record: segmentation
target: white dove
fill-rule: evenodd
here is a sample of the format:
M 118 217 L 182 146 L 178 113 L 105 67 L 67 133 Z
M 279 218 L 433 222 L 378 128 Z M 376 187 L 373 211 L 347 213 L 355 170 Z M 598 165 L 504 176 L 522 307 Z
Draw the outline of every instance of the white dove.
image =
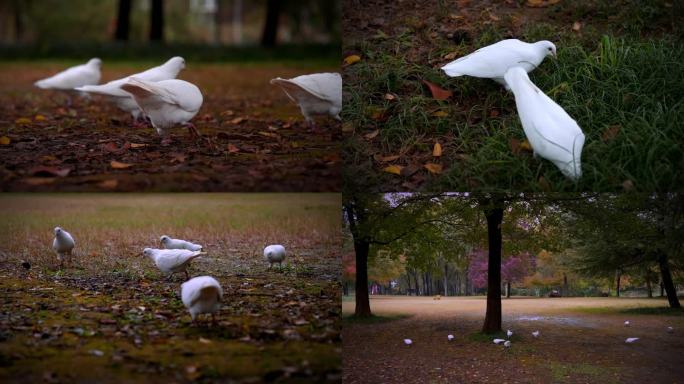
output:
M 50 77 L 34 82 L 35 86 L 42 89 L 48 89 L 69 92 L 75 92 L 75 88 L 87 85 L 95 85 L 99 83 L 101 76 L 101 69 L 102 61 L 98 58 L 92 58 L 87 63 L 69 68 Z M 69 104 L 71 104 L 71 100 L 69 97 Z
M 147 81 L 160 81 L 164 80 L 175 79 L 179 72 L 185 68 L 185 60 L 181 57 L 173 57 L 161 66 L 154 67 L 145 71 L 120 79 L 111 81 L 105 84 L 99 85 L 90 85 L 77 88 L 76 90 L 105 96 L 122 110 L 130 113 L 136 122 L 140 116 L 141 110 L 131 94 L 121 89 L 120 86 L 128 81 L 129 77 L 135 77 Z
M 454 338 L 455 337 L 451 334 L 450 334 L 447 336 L 448 340 L 448 341 L 452 341 Z
M 667 328 L 667 332 L 670 333 L 674 333 L 674 328 L 672 326 L 668 326 Z
M 270 245 L 265 248 L 263 253 L 269 264 L 269 269 L 274 265 L 272 264 L 278 263 L 280 268 L 282 268 L 282 263 L 286 257 L 286 253 L 285 248 L 281 245 Z
M 540 333 L 537 329 L 537 331 L 532 332 L 532 334 L 536 339 L 540 334 Z
M 57 255 L 60 262 L 60 267 L 64 264 L 64 260 L 68 254 L 70 257 L 75 244 L 73 237 L 66 231 L 59 227 L 54 228 L 55 237 L 53 241 L 53 248 Z
M 504 346 L 507 348 L 509 348 L 511 345 L 511 341 L 508 340 L 504 342 Z
M 509 70 L 504 77 L 514 94 L 518 113 L 526 136 L 532 146 L 535 156 L 540 156 L 554 163 L 566 177 L 576 181 L 581 177 L 581 154 L 585 139 L 584 134 L 576 122 L 557 104 L 547 96 L 531 82 L 524 69 L 520 67 L 514 67 Z
M 511 330 L 507 330 L 507 338 L 510 338 L 512 336 L 513 332 Z
M 624 326 L 627 327 L 631 326 L 630 325 L 630 320 L 629 322 L 628 320 L 624 322 Z
M 500 344 L 506 341 L 505 339 L 497 339 L 499 338 L 495 339 L 494 338 L 493 342 L 498 345 L 499 344 Z
M 342 79 L 340 73 L 320 73 L 316 74 L 304 75 L 290 79 L 274 78 L 269 83 L 280 86 L 289 98 L 299 106 L 308 126 L 315 127 L 315 123 L 312 116 L 317 115 L 329 115 L 337 120 L 341 120 L 339 114 L 342 108 Z
M 411 345 L 412 344 L 412 340 L 410 339 L 404 339 L 404 343 L 407 345 Z
M 541 64 L 547 55 L 556 56 L 556 48 L 554 44 L 546 40 L 533 43 L 528 43 L 515 39 L 507 39 L 479 49 L 468 55 L 444 65 L 441 69 L 450 77 L 469 76 L 483 78 L 490 78 L 502 84 L 508 90 L 509 86 L 503 79 L 508 69 L 515 66 L 520 66 L 528 73 Z
M 187 267 L 193 259 L 206 253 L 199 251 L 193 251 L 182 249 L 159 249 L 145 248 L 143 252 L 144 255 L 150 257 L 161 271 L 169 275 L 179 272 L 185 272 L 186 279 L 189 279 L 189 275 L 187 271 Z
M 627 343 L 632 343 L 638 340 L 639 340 L 639 338 L 633 337 L 629 338 L 628 338 L 624 341 Z
M 200 276 L 189 280 L 181 285 L 181 295 L 183 304 L 189 309 L 193 323 L 199 314 L 207 313 L 211 313 L 213 322 L 215 323 L 215 313 L 220 310 L 223 291 L 218 281 L 212 277 L 208 276 Z
M 192 251 L 201 251 L 203 246 L 196 244 L 183 240 L 170 238 L 169 236 L 163 235 L 160 239 L 160 244 L 166 249 L 184 249 Z
M 166 136 L 168 129 L 178 124 L 188 125 L 190 133 L 199 138 L 199 134 L 193 124 L 189 122 L 198 112 L 203 102 L 203 96 L 198 87 L 191 83 L 182 80 L 174 79 L 153 82 L 144 80 L 138 77 L 130 77 L 125 83 L 120 85 L 121 89 L 131 94 L 140 108 L 149 119 L 159 135 Z

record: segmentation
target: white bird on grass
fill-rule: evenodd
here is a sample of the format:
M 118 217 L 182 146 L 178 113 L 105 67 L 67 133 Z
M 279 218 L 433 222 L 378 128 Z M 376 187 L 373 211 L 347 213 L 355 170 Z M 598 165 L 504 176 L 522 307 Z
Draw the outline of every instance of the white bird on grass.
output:
M 192 251 L 201 251 L 203 247 L 201 245 L 179 239 L 173 239 L 168 236 L 164 235 L 160 239 L 160 244 L 166 249 L 184 249 Z
M 448 340 L 448 341 L 452 341 L 454 338 L 455 337 L 451 334 L 450 334 L 447 336 Z
M 34 85 L 39 88 L 67 92 L 68 102 L 71 106 L 71 99 L 68 93 L 76 92 L 74 88 L 90 85 L 95 85 L 99 83 L 101 76 L 101 69 L 102 61 L 98 58 L 92 58 L 87 63 L 69 68 L 52 76 L 35 82 Z
M 342 79 L 340 73 L 316 73 L 318 74 L 303 75 L 290 79 L 274 78 L 269 83 L 280 86 L 289 98 L 298 105 L 308 125 L 313 128 L 315 125 L 313 118 L 314 115 L 328 115 L 337 120 L 341 120 L 339 114 L 342 108 Z
M 510 330 L 507 330 L 507 338 L 511 339 L 510 338 L 513 334 L 514 333 Z
M 624 322 L 624 326 L 627 327 L 631 326 L 630 325 L 630 320 L 629 322 L 628 320 Z
M 169 129 L 179 124 L 187 126 L 191 134 L 195 137 L 200 136 L 193 124 L 189 122 L 198 112 L 203 103 L 203 96 L 198 87 L 186 81 L 176 79 L 164 80 L 154 82 L 144 80 L 138 77 L 130 77 L 126 82 L 120 85 L 121 89 L 131 94 L 138 106 L 149 119 L 159 135 L 165 137 Z
M 629 338 L 628 338 L 624 341 L 627 343 L 633 343 L 638 340 L 639 340 L 639 338 L 633 337 Z
M 493 342 L 498 345 L 499 344 L 500 344 L 506 341 L 505 339 L 497 339 L 499 338 L 495 339 L 494 338 Z
M 60 262 L 60 267 L 64 266 L 64 261 L 67 255 L 71 258 L 72 251 L 75 246 L 75 242 L 72 236 L 66 231 L 59 227 L 55 227 L 54 230 L 55 237 L 53 241 L 53 248 L 57 255 Z
M 538 67 L 547 55 L 556 56 L 556 46 L 549 41 L 541 41 L 534 43 L 528 43 L 515 39 L 507 39 L 479 49 L 468 55 L 444 65 L 441 69 L 450 77 L 457 77 L 465 75 L 480 78 L 490 78 L 502 84 L 508 90 L 509 86 L 504 79 L 505 73 L 512 67 L 521 67 L 524 71 L 529 72 Z
M 504 347 L 509 348 L 511 345 L 511 341 L 508 340 L 504 342 Z
M 185 272 L 186 279 L 189 279 L 187 268 L 192 260 L 206 253 L 199 251 L 193 251 L 182 249 L 159 249 L 145 248 L 143 252 L 144 255 L 150 257 L 161 271 L 169 276 L 178 272 Z
M 667 328 L 667 332 L 669 333 L 673 333 L 674 332 L 674 328 L 672 326 L 668 326 Z
M 208 276 L 200 276 L 189 280 L 181 285 L 181 290 L 182 302 L 189 311 L 193 322 L 195 322 L 197 315 L 205 313 L 210 313 L 212 317 L 212 322 L 215 323 L 215 313 L 220 310 L 223 291 L 218 281 L 212 277 Z
M 532 332 L 532 334 L 536 339 L 540 334 L 540 333 L 537 329 L 537 331 Z
M 524 69 L 520 67 L 514 67 L 507 71 L 504 77 L 514 94 L 518 113 L 525 134 L 534 152 L 535 157 L 538 155 L 554 163 L 566 177 L 576 181 L 581 177 L 581 155 L 585 137 L 580 127 L 562 108 L 547 96 L 531 82 Z
M 263 253 L 269 264 L 269 268 L 270 270 L 274 263 L 278 263 L 280 268 L 282 269 L 282 263 L 286 256 L 286 252 L 284 246 L 280 245 L 270 245 L 265 248 Z
M 111 81 L 105 84 L 99 85 L 89 85 L 80 87 L 75 90 L 102 95 L 117 105 L 118 108 L 131 114 L 136 123 L 141 114 L 141 110 L 131 94 L 121 89 L 121 86 L 128 81 L 130 77 L 135 77 L 147 81 L 160 81 L 164 80 L 175 79 L 179 72 L 185 68 L 185 60 L 181 57 L 173 57 L 161 66 L 154 67 L 143 72 L 137 73 L 121 79 Z
M 411 345 L 413 343 L 411 339 L 404 339 L 404 343 L 407 345 Z

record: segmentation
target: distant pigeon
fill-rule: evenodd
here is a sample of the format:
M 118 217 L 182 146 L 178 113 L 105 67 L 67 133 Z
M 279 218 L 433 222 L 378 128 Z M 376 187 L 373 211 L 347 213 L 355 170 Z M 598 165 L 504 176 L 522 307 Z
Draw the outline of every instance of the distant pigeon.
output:
M 540 334 L 540 333 L 537 329 L 537 331 L 532 332 L 532 334 L 536 339 Z
M 57 255 L 60 262 L 60 267 L 64 266 L 64 262 L 67 255 L 71 258 L 72 251 L 75 246 L 75 242 L 72 236 L 66 231 L 59 227 L 54 228 L 55 237 L 53 241 L 53 248 Z
M 628 338 L 624 341 L 627 343 L 633 343 L 638 340 L 639 340 L 639 338 L 633 337 L 629 338 Z
M 263 253 L 265 257 L 269 263 L 269 269 L 274 265 L 272 264 L 278 263 L 280 268 L 282 268 L 282 263 L 286 257 L 286 253 L 285 248 L 281 245 L 270 245 L 265 248 Z
M 668 326 L 667 328 L 667 332 L 670 333 L 674 333 L 674 328 L 672 326 Z
M 504 342 L 507 340 L 503 339 L 497 339 L 499 338 L 495 339 L 492 341 L 496 344 L 499 344 Z
M 202 250 L 202 245 L 196 244 L 183 240 L 170 238 L 169 236 L 163 235 L 160 239 L 160 244 L 166 249 L 186 249 L 192 251 L 198 251 Z
M 145 248 L 143 252 L 144 255 L 150 257 L 158 268 L 164 273 L 168 275 L 171 275 L 178 272 L 184 272 L 186 276 L 186 279 L 189 279 L 187 268 L 192 260 L 206 253 L 199 251 L 191 251 L 183 249 L 157 249 Z
M 404 339 L 404 343 L 407 345 L 411 345 L 412 344 L 412 340 L 410 339 Z
M 490 78 L 500 83 L 509 90 L 509 86 L 504 79 L 505 74 L 511 67 L 521 67 L 524 71 L 529 72 L 538 67 L 547 55 L 556 56 L 556 48 L 554 44 L 548 41 L 541 41 L 534 43 L 528 43 L 515 39 L 507 39 L 479 49 L 468 55 L 444 65 L 441 69 L 450 77 L 469 76 L 481 78 Z
M 509 70 L 504 77 L 510 86 L 515 98 L 518 113 L 525 134 L 536 156 L 540 156 L 554 163 L 564 175 L 575 182 L 582 176 L 581 163 L 581 154 L 585 140 L 585 136 L 575 120 L 570 117 L 563 109 L 532 83 L 522 67 L 514 67 Z
M 90 85 L 79 87 L 76 90 L 105 96 L 122 110 L 130 113 L 137 122 L 141 114 L 141 109 L 133 98 L 131 94 L 121 89 L 121 86 L 128 81 L 130 77 L 135 77 L 142 80 L 155 82 L 164 80 L 175 79 L 179 72 L 185 68 L 185 60 L 181 57 L 173 57 L 164 64 L 130 76 L 100 85 Z
M 510 338 L 513 334 L 514 333 L 510 330 L 507 330 L 507 338 Z
M 149 119 L 160 136 L 166 136 L 170 128 L 180 124 L 188 127 L 192 135 L 198 138 L 199 134 L 193 124 L 189 122 L 198 112 L 203 103 L 203 96 L 198 87 L 186 81 L 175 79 L 156 81 L 158 82 L 148 81 L 136 76 L 130 78 L 124 83 L 120 85 L 121 89 L 131 94 L 142 111 Z
M 509 348 L 511 345 L 511 341 L 508 340 L 504 342 L 504 346 L 507 348 Z
M 451 334 L 450 334 L 447 336 L 448 340 L 448 341 L 452 341 L 454 338 L 455 337 Z
M 298 105 L 308 125 L 314 128 L 315 124 L 313 118 L 314 115 L 329 115 L 337 120 L 341 120 L 339 115 L 342 108 L 342 79 L 340 73 L 318 73 L 316 74 L 304 75 L 289 79 L 275 78 L 270 81 L 271 84 L 280 86 L 289 98 Z
M 630 321 L 625 321 L 624 324 L 625 327 L 629 327 L 630 325 Z
M 189 280 L 181 285 L 181 290 L 182 302 L 190 312 L 193 322 L 199 314 L 208 313 L 212 314 L 212 321 L 215 322 L 215 313 L 220 310 L 223 291 L 218 281 L 212 277 L 208 276 L 200 276 Z
M 90 85 L 95 85 L 99 83 L 101 76 L 101 69 L 102 61 L 98 58 L 92 58 L 87 63 L 69 68 L 48 78 L 37 81 L 33 84 L 38 88 L 69 92 L 76 92 L 74 88 Z M 69 98 L 69 103 L 72 101 Z

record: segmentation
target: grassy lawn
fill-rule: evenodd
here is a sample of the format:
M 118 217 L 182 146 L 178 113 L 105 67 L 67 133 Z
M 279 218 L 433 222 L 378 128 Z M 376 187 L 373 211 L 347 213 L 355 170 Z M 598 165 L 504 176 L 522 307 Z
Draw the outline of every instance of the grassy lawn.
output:
M 377 12 L 360 9 L 354 23 L 349 24 L 344 49 L 345 55 L 358 54 L 362 60 L 345 68 L 345 131 L 350 132 L 345 145 L 345 159 L 349 180 L 359 179 L 382 190 L 485 190 L 508 189 L 532 191 L 569 191 L 670 190 L 680 188 L 684 181 L 682 172 L 684 133 L 679 122 L 684 120 L 684 46 L 678 38 L 683 32 L 671 15 L 682 6 L 657 0 L 647 7 L 636 1 L 621 1 L 618 7 L 606 1 L 574 2 L 566 1 L 544 8 L 531 8 L 518 4 L 487 8 L 488 2 L 464 2 L 462 7 L 449 7 L 438 0 L 422 6 L 386 7 L 379 21 Z M 525 139 L 512 95 L 492 80 L 467 77 L 449 78 L 438 67 L 481 47 L 511 37 L 527 41 L 552 40 L 558 48 L 558 59 L 547 58 L 530 76 L 531 80 L 560 105 L 578 122 L 587 137 L 582 156 L 583 175 L 578 184 L 566 179 L 551 162 L 535 158 L 520 145 Z M 424 79 L 454 93 L 452 97 L 442 101 L 434 99 L 423 84 Z M 429 163 L 441 164 L 441 171 L 430 172 L 424 166 Z M 438 157 L 433 156 L 434 143 L 440 143 L 444 153 Z M 383 170 L 392 165 L 401 167 L 400 176 Z M 580 23 L 579 31 L 571 29 L 575 21 Z
M 339 269 L 339 194 L 59 194 L 3 195 L 0 200 L 3 219 L 0 225 L 0 291 L 4 299 L 0 308 L 0 379 L 4 382 L 48 381 L 77 382 L 147 382 L 154 376 L 164 381 L 205 381 L 233 379 L 237 382 L 272 381 L 295 382 L 303 380 L 338 381 L 341 368 Z M 218 326 L 193 326 L 179 296 L 181 274 L 167 280 L 141 252 L 144 247 L 157 247 L 162 233 L 202 244 L 207 254 L 194 261 L 189 270 L 191 276 L 213 275 L 225 290 Z M 51 245 L 53 227 L 59 225 L 71 233 L 76 241 L 74 266 L 59 271 Z M 283 270 L 269 270 L 262 254 L 264 245 L 281 242 L 289 251 Z M 28 273 L 21 266 L 23 260 L 31 263 Z

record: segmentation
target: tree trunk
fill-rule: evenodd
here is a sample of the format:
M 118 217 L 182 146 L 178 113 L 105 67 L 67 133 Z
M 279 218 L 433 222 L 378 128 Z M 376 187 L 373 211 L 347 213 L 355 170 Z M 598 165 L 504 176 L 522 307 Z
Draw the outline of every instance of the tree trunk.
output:
M 506 298 L 510 298 L 511 284 L 509 280 L 507 283 L 506 281 Z
M 663 285 L 665 290 L 667 294 L 668 301 L 671 308 L 680 308 L 681 306 L 677 297 L 676 289 L 673 283 L 668 261 L 668 257 L 664 252 L 658 256 L 658 261 L 661 273 Z
M 489 253 L 488 262 L 488 278 L 486 315 L 483 327 L 483 333 L 495 333 L 501 331 L 502 314 L 501 305 L 501 264 L 502 242 L 501 224 L 503 217 L 503 208 L 496 207 L 485 210 L 485 215 L 487 220 L 488 240 Z
M 130 20 L 131 4 L 131 0 L 119 0 L 115 34 L 115 40 L 124 41 L 129 41 Z
M 470 294 L 469 286 L 468 271 L 468 267 L 464 272 L 464 294 L 465 296 L 469 296 Z
M 163 34 L 164 20 L 163 14 L 164 16 L 163 0 L 152 0 L 151 4 L 152 2 L 150 17 L 150 33 L 149 37 L 151 41 L 163 42 L 164 38 Z
M 283 0 L 267 0 L 267 11 L 262 38 L 261 42 L 262 46 L 268 47 L 272 47 L 276 45 L 277 41 L 277 36 L 279 21 L 281 2 Z
M 568 285 L 567 274 L 565 273 L 563 273 L 563 291 L 561 295 L 562 296 L 564 297 L 569 296 L 569 290 Z
M 416 296 L 420 296 L 420 288 L 418 278 L 418 274 L 417 270 L 414 270 L 413 274 L 415 285 L 416 292 Z
M 621 272 L 618 268 L 618 270 L 616 270 L 616 297 L 620 297 L 620 290 L 621 276 Z
M 648 297 L 651 298 L 653 297 L 652 286 L 651 278 L 650 273 L 652 271 L 648 270 L 647 269 L 646 278 L 646 282 L 648 294 Z
M 660 297 L 664 297 L 664 285 L 662 281 L 662 279 L 660 283 L 659 282 L 660 288 Z
M 347 282 L 344 282 L 343 285 L 343 294 L 344 296 L 348 296 L 349 294 L 349 287 Z
M 443 281 L 444 285 L 444 295 L 445 297 L 448 296 L 448 279 L 447 275 L 448 273 L 448 265 L 445 261 L 444 268 L 444 277 Z
M 411 289 L 411 279 L 410 274 L 407 269 L 406 273 L 407 277 L 407 294 L 410 295 Z
M 356 268 L 355 295 L 356 302 L 355 307 L 355 317 L 367 317 L 372 316 L 369 302 L 368 285 L 368 273 L 367 266 L 369 250 L 369 243 L 361 240 L 355 240 L 354 245 L 356 257 Z

